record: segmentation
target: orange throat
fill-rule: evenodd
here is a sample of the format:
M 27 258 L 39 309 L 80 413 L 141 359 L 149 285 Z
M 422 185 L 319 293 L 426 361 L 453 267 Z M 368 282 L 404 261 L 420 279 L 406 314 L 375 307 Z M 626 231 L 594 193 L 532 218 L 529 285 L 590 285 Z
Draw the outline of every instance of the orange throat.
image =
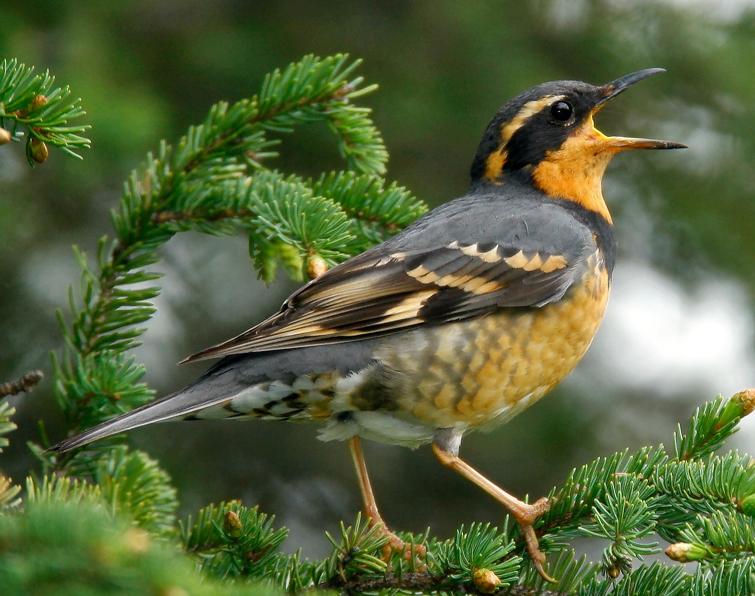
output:
M 591 117 L 558 149 L 548 152 L 543 160 L 533 167 L 531 174 L 533 182 L 537 188 L 552 198 L 572 201 L 591 211 L 598 213 L 608 222 L 612 224 L 612 219 L 602 194 L 602 178 L 606 168 L 615 153 L 604 145 L 605 136 L 593 127 Z
M 602 194 L 602 174 L 609 160 L 604 159 L 602 164 L 580 164 L 576 167 L 568 162 L 542 162 L 534 168 L 532 174 L 533 180 L 537 188 L 552 198 L 573 201 L 588 210 L 598 213 L 610 223 L 612 223 L 612 219 Z

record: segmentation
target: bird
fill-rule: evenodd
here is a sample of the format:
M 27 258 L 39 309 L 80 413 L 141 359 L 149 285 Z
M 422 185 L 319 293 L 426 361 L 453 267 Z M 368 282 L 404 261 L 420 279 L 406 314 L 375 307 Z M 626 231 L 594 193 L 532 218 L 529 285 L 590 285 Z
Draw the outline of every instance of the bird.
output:
M 683 144 L 668 141 L 605 135 L 595 128 L 593 117 L 611 100 L 636 83 L 665 70 L 648 67 L 601 85 L 569 80 L 546 82 L 528 89 L 501 106 L 485 129 L 471 166 L 469 192 L 434 209 L 391 238 L 331 268 L 293 293 L 276 313 L 241 334 L 189 356 L 183 362 L 219 358 L 200 378 L 181 390 L 116 417 L 51 447 L 62 453 L 108 436 L 166 420 L 249 419 L 320 422 L 320 439 L 348 441 L 368 519 L 399 548 L 402 544 L 380 515 L 368 474 L 360 439 L 414 448 L 429 444 L 440 463 L 472 482 L 504 506 L 518 523 L 529 556 L 538 572 L 549 581 L 534 524 L 550 505 L 546 497 L 529 504 L 506 492 L 460 457 L 461 438 L 473 431 L 498 427 L 538 401 L 572 371 L 589 348 L 606 311 L 616 253 L 613 222 L 602 192 L 602 176 L 614 155 L 628 150 L 686 148 Z

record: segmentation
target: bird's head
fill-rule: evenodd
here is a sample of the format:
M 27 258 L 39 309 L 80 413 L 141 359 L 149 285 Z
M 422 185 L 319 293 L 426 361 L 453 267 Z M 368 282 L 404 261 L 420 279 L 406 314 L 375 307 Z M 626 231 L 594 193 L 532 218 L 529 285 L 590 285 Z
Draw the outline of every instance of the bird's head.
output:
M 602 196 L 601 183 L 606 166 L 615 154 L 632 149 L 664 149 L 685 148 L 682 144 L 666 141 L 636 138 L 606 136 L 594 127 L 593 116 L 610 100 L 638 81 L 664 71 L 658 67 L 635 72 L 600 86 L 577 81 L 558 81 L 541 84 L 526 91 L 510 101 L 500 109 L 487 127 L 471 168 L 472 184 L 506 185 L 507 178 L 523 180 L 554 198 L 576 201 L 589 210 L 598 212 L 610 222 L 610 217 Z

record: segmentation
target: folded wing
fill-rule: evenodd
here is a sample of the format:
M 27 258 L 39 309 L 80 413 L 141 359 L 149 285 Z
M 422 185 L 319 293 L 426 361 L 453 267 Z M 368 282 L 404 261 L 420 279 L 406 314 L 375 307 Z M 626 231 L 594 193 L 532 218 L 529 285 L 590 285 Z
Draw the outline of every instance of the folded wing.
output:
M 438 247 L 385 254 L 365 253 L 334 268 L 294 293 L 276 314 L 241 335 L 192 355 L 183 362 L 237 354 L 312 346 L 382 335 L 424 324 L 437 324 L 480 316 L 500 308 L 515 307 L 538 307 L 560 299 L 574 281 L 580 261 L 578 254 L 567 255 L 535 250 L 526 250 L 512 243 L 463 243 L 454 241 Z

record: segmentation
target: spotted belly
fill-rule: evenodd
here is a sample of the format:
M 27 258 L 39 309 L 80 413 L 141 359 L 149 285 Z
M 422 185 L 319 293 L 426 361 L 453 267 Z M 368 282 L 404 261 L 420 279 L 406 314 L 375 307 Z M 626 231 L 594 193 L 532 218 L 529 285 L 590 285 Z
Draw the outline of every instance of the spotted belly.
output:
M 600 259 L 594 258 L 582 279 L 562 300 L 539 309 L 513 309 L 473 320 L 414 331 L 381 348 L 377 353 L 387 370 L 396 371 L 387 377 L 395 397 L 393 409 L 437 428 L 455 427 L 464 428 L 502 424 L 541 398 L 573 370 L 588 349 L 604 315 L 609 293 L 608 275 Z
M 193 418 L 210 419 L 225 418 L 328 422 L 321 436 L 326 440 L 344 439 L 357 434 L 384 442 L 413 446 L 429 442 L 437 428 L 456 428 L 460 430 L 502 424 L 537 401 L 572 371 L 587 350 L 603 317 L 609 293 L 608 275 L 597 255 L 591 261 L 580 283 L 576 284 L 561 301 L 536 309 L 513 309 L 475 319 L 408 331 L 374 341 L 373 357 L 362 369 L 346 373 L 328 370 L 270 379 L 250 385 L 225 402 L 193 414 Z

